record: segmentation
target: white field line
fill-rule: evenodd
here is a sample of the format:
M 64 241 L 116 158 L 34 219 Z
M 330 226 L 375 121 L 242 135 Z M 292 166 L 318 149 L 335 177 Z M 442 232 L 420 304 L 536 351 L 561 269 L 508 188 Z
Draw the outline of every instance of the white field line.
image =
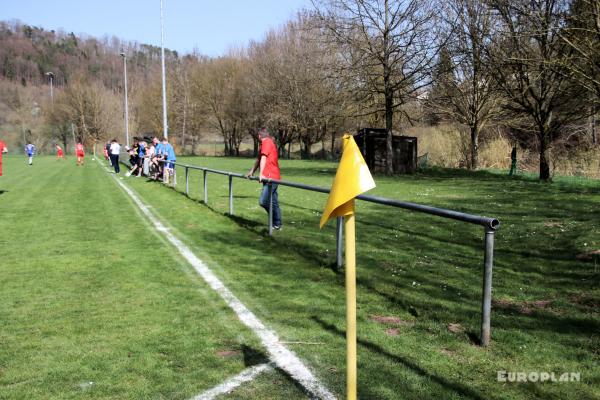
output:
M 323 385 L 319 381 L 294 353 L 281 344 L 276 333 L 268 328 L 225 286 L 206 264 L 202 261 L 164 225 L 160 221 L 158 217 L 154 215 L 143 201 L 114 174 L 114 179 L 140 209 L 157 231 L 161 233 L 180 253 L 207 283 L 211 288 L 217 292 L 237 315 L 239 319 L 257 335 L 269 353 L 271 361 L 279 368 L 287 373 L 305 389 L 312 397 L 326 400 L 335 399 L 334 395 Z
M 246 369 L 239 374 L 229 379 L 215 387 L 207 391 L 192 398 L 191 400 L 212 400 L 219 395 L 228 393 L 239 386 L 243 383 L 251 381 L 261 373 L 271 368 L 270 364 L 263 364 L 259 365 L 256 365 Z

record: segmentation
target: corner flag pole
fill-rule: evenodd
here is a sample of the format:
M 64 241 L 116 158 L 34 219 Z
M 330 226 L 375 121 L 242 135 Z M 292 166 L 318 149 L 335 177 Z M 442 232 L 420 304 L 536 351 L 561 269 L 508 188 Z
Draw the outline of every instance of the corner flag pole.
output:
M 346 290 L 346 323 L 347 355 L 346 359 L 347 363 L 347 400 L 357 400 L 357 344 L 356 321 L 356 268 L 355 245 L 355 217 L 352 213 L 344 218 L 344 222 L 346 239 L 345 244 L 346 266 L 345 270 Z
M 346 325 L 347 355 L 346 359 L 347 377 L 347 400 L 357 400 L 357 342 L 356 319 L 357 312 L 356 307 L 356 274 L 354 202 L 355 197 L 375 187 L 375 183 L 355 141 L 351 135 L 343 135 L 343 152 L 325 208 L 320 221 L 321 229 L 331 217 L 344 217 L 346 266 L 345 270 L 346 288 Z

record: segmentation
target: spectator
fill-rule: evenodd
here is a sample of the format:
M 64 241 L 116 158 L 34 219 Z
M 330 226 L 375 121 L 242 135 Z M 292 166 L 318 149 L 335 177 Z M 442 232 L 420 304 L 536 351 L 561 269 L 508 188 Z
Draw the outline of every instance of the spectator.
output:
M 146 158 L 146 148 L 147 144 L 143 139 L 139 141 L 138 146 L 138 152 L 137 177 L 139 177 L 142 175 L 144 163 Z
M 162 148 L 164 156 L 163 156 L 166 161 L 163 166 L 164 166 L 163 171 L 163 179 L 165 183 L 169 183 L 170 176 L 174 175 L 175 171 L 175 164 L 176 158 L 173 146 L 169 143 L 167 138 L 163 136 L 162 141 Z
M 139 138 L 134 136 L 133 141 L 133 146 L 129 150 L 130 159 L 129 160 L 131 168 L 126 174 L 126 176 L 130 176 L 137 170 L 139 162 Z
M 111 142 L 107 142 L 105 145 L 103 150 L 104 154 L 105 160 L 110 162 L 112 167 L 112 159 L 110 158 L 111 150 L 111 148 L 110 150 L 112 144 Z
M 259 180 L 263 185 L 262 191 L 259 199 L 259 203 L 268 213 L 271 200 L 269 185 L 266 181 L 271 179 L 276 180 L 280 180 L 280 169 L 278 163 L 278 155 L 277 148 L 267 129 L 263 127 L 259 130 L 258 134 L 260 142 L 259 156 L 250 170 L 247 175 L 248 177 L 253 176 L 256 170 L 259 169 Z M 273 215 L 272 221 L 274 230 L 280 230 L 282 226 L 281 213 L 278 201 L 278 185 L 272 182 L 272 205 Z
M 116 139 L 113 139 L 110 145 L 110 160 L 116 174 L 120 174 L 119 156 L 121 148 L 121 146 Z

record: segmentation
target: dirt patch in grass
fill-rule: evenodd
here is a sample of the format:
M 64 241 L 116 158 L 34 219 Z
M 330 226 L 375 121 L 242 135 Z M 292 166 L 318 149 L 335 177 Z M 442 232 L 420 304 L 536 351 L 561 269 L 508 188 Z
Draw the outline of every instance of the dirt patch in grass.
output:
M 411 327 L 414 325 L 415 321 L 402 320 L 401 318 L 393 316 L 387 316 L 373 315 L 368 318 L 372 321 L 382 324 L 399 326 L 406 327 Z
M 231 357 L 236 356 L 241 354 L 241 351 L 237 350 L 222 350 L 215 353 L 220 357 Z
M 457 323 L 449 323 L 447 327 L 450 332 L 457 333 L 463 333 L 465 330 L 463 326 L 461 324 Z
M 546 221 L 543 223 L 544 227 L 551 228 L 556 228 L 554 227 L 562 228 L 563 226 L 561 222 L 555 221 Z
M 573 295 L 568 299 L 573 303 L 586 309 L 590 309 L 591 311 L 595 311 L 596 313 L 600 312 L 600 298 L 591 296 L 593 295 L 582 293 L 581 294 Z
M 400 332 L 400 329 L 398 328 L 389 328 L 385 330 L 386 335 L 391 336 L 398 336 Z
M 532 313 L 537 310 L 549 310 L 553 300 L 545 300 L 523 301 L 515 301 L 503 299 L 504 300 L 495 300 L 492 302 L 492 306 L 499 309 L 517 312 L 519 313 L 528 315 Z
M 441 348 L 439 351 L 440 353 L 445 355 L 449 357 L 456 357 L 456 352 L 453 351 L 446 348 Z
M 585 261 L 591 261 L 595 259 L 596 259 L 600 260 L 600 249 L 598 250 L 594 250 L 578 254 L 574 257 L 578 260 Z

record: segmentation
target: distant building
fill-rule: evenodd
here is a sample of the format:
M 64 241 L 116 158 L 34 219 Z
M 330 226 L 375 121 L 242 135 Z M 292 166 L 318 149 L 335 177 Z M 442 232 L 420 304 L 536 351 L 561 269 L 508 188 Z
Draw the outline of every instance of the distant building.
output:
M 362 128 L 354 137 L 356 142 L 370 170 L 374 172 L 386 172 L 386 141 L 387 133 L 386 129 L 374 128 Z M 417 138 L 408 136 L 394 136 L 392 137 L 393 159 L 393 169 L 394 173 L 402 174 L 407 173 L 415 173 L 417 166 Z

